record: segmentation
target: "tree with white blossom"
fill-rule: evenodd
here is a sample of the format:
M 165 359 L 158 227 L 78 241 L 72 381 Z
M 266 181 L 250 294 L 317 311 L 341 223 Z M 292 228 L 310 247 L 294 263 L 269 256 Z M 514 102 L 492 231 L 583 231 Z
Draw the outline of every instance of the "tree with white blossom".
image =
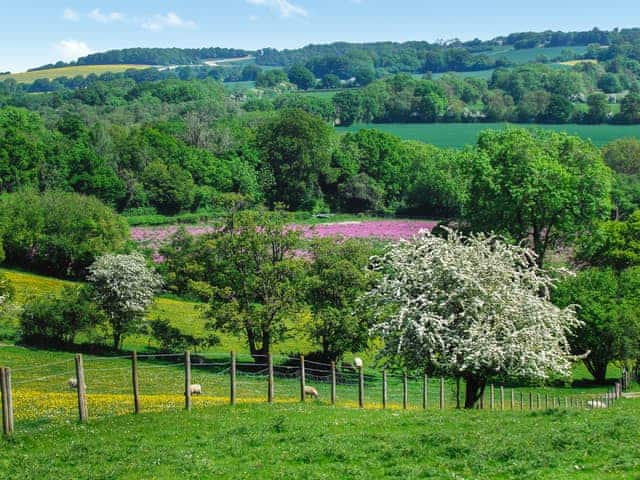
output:
M 429 370 L 463 379 L 466 385 L 465 408 L 473 408 L 483 393 L 489 379 L 498 375 L 506 375 L 536 379 L 546 379 L 552 374 L 566 376 L 570 375 L 572 358 L 567 335 L 580 324 L 572 307 L 561 309 L 550 303 L 549 294 L 553 280 L 537 267 L 535 253 L 531 250 L 504 242 L 497 237 L 477 234 L 466 237 L 448 229 L 444 239 L 425 231 L 410 240 L 393 245 L 381 256 L 374 259 L 373 268 L 382 273 L 382 279 L 364 300 L 375 316 L 373 332 L 379 334 L 384 342 L 382 356 L 389 360 L 394 360 L 408 368 Z
M 93 288 L 93 295 L 96 301 L 105 312 L 109 322 L 115 348 L 120 348 L 125 335 L 134 331 L 144 314 L 154 301 L 155 293 L 162 285 L 161 277 L 154 271 L 148 267 L 143 256 L 136 253 L 131 255 L 121 254 L 110 254 L 99 257 L 89 268 L 88 280 Z

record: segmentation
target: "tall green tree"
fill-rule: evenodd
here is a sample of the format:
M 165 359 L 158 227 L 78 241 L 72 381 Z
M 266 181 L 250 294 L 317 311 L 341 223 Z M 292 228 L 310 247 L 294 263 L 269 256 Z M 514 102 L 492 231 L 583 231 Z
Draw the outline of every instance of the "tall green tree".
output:
M 304 279 L 307 266 L 305 260 L 296 256 L 295 251 L 299 243 L 300 233 L 286 225 L 287 216 L 283 212 L 244 211 L 229 216 L 219 230 L 203 239 L 201 257 L 208 273 L 208 281 L 211 291 L 209 315 L 211 328 L 244 335 L 251 354 L 258 361 L 264 363 L 264 356 L 270 353 L 272 344 L 283 339 L 289 327 L 288 320 L 298 313 L 304 300 Z
M 320 118 L 299 109 L 286 109 L 279 112 L 276 117 L 258 129 L 256 141 L 264 162 L 269 168 L 275 180 L 274 188 L 268 197 L 271 203 L 281 202 L 291 209 L 305 208 L 310 210 L 318 200 L 322 199 L 322 193 L 320 189 L 320 178 L 330 166 L 331 155 L 335 145 L 335 135 L 330 127 Z
M 597 382 L 602 383 L 606 381 L 607 368 L 612 361 L 626 362 L 638 358 L 640 343 L 640 268 L 636 267 L 619 272 L 612 269 L 587 268 L 575 276 L 564 279 L 553 293 L 553 302 L 562 307 L 577 305 L 576 314 L 582 325 L 575 330 L 569 338 L 573 353 L 580 354 L 590 352 L 582 361 Z
M 335 361 L 341 359 L 345 352 L 357 352 L 363 350 L 368 342 L 370 325 L 367 317 L 361 314 L 356 303 L 364 293 L 373 286 L 374 276 L 367 268 L 372 252 L 370 245 L 361 241 L 352 239 L 340 240 L 326 238 L 314 240 L 310 249 L 311 263 L 307 288 L 313 319 L 310 334 L 312 339 L 321 345 L 324 359 Z
M 300 90 L 307 90 L 314 87 L 317 81 L 313 73 L 309 69 L 302 65 L 296 64 L 289 69 L 288 74 L 289 81 L 297 86 Z
M 576 254 L 579 261 L 586 262 L 591 265 L 605 267 L 609 267 L 619 270 L 635 266 L 640 266 L 640 209 L 624 221 L 607 221 L 597 224 L 588 236 L 583 237 L 579 242 Z
M 469 194 L 464 215 L 471 229 L 475 231 L 494 231 L 506 234 L 516 240 L 529 240 L 538 257 L 538 264 L 542 265 L 548 248 L 563 240 L 569 239 L 586 230 L 595 220 L 606 217 L 610 211 L 611 172 L 604 163 L 599 149 L 588 142 L 565 134 L 521 129 L 509 129 L 502 131 L 485 131 L 479 137 L 471 168 Z

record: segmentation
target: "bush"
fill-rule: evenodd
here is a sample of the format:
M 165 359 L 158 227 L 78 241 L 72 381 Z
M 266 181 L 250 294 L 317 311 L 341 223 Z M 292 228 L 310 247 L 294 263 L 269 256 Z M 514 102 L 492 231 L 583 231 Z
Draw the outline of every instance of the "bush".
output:
M 196 350 L 219 344 L 219 339 L 216 335 L 211 335 L 205 338 L 194 337 L 193 335 L 183 334 L 178 328 L 171 326 L 169 321 L 165 319 L 155 319 L 150 322 L 152 336 L 160 345 L 160 349 L 165 352 L 181 352 L 190 349 Z
M 65 287 L 59 297 L 51 295 L 41 297 L 26 303 L 20 317 L 20 326 L 22 341 L 28 344 L 52 346 L 65 346 L 73 344 L 77 335 L 81 332 L 90 330 L 104 320 L 104 314 L 95 304 L 90 301 L 88 291 L 83 287 Z
M 126 222 L 111 209 L 103 204 L 98 199 L 74 193 L 53 191 L 42 194 L 30 190 L 3 195 L 0 199 L 0 222 L 3 226 L 4 247 L 7 263 L 36 270 L 49 275 L 68 277 L 82 277 L 88 267 L 96 257 L 107 252 L 123 249 L 128 238 L 128 230 Z

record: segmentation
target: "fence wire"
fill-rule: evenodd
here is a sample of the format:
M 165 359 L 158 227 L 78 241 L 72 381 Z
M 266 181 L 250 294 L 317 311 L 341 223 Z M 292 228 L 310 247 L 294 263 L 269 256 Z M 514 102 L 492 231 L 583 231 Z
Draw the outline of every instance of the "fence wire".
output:
M 34 365 L 9 365 L 12 373 L 13 407 L 17 428 L 38 428 L 54 422 L 70 422 L 78 418 L 78 396 L 75 359 L 70 357 L 64 360 Z M 89 418 L 132 413 L 134 408 L 131 354 L 109 357 L 84 356 L 83 360 Z M 140 411 L 161 411 L 185 408 L 185 354 L 150 354 L 136 355 Z M 609 406 L 613 398 L 606 392 L 577 392 L 573 389 L 551 389 L 546 393 L 540 393 L 533 388 L 504 388 L 502 398 L 500 386 L 494 386 L 492 399 L 489 385 L 480 401 L 483 409 L 525 411 L 550 408 L 585 408 L 588 401 L 597 401 Z M 455 381 L 447 379 L 441 392 L 441 379 L 429 377 L 425 385 L 424 377 L 408 375 L 406 379 L 402 373 L 389 371 L 386 376 L 386 406 L 391 409 L 436 410 L 441 409 L 441 397 L 446 409 L 456 408 L 458 394 Z M 229 353 L 212 352 L 191 354 L 191 384 L 199 387 L 192 396 L 192 408 L 230 403 L 232 365 Z M 235 365 L 235 399 L 237 404 L 266 403 L 268 396 L 269 356 L 237 355 Z M 272 355 L 274 403 L 297 402 L 301 400 L 301 358 L 283 355 Z M 305 360 L 304 365 L 305 384 L 318 392 L 317 398 L 308 396 L 306 400 L 330 406 L 332 397 L 332 364 Z M 337 406 L 359 407 L 361 395 L 359 389 L 361 372 L 349 365 L 339 365 L 335 370 L 335 397 Z M 382 408 L 384 380 L 381 371 L 367 369 L 362 372 L 364 381 L 363 402 L 365 408 Z M 464 398 L 464 383 L 459 396 Z

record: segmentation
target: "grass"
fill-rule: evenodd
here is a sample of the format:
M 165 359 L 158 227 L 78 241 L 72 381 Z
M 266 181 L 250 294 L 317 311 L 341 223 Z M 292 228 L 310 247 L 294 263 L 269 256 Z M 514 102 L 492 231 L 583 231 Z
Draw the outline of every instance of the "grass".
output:
M 238 93 L 253 89 L 257 86 L 255 81 L 237 81 L 235 82 L 224 82 L 224 87 L 229 91 L 234 93 Z
M 31 83 L 36 80 L 46 78 L 51 80 L 61 77 L 71 77 L 81 76 L 85 77 L 91 74 L 100 75 L 106 73 L 120 73 L 130 69 L 141 69 L 152 68 L 148 65 L 121 64 L 123 65 L 88 65 L 64 67 L 18 73 L 7 75 L 0 75 L 0 82 L 11 77 L 20 83 Z
M 483 54 L 488 56 L 491 58 L 501 58 L 503 57 L 517 64 L 522 64 L 532 62 L 536 60 L 538 56 L 542 55 L 546 56 L 549 60 L 559 57 L 563 50 L 571 50 L 578 55 L 583 55 L 587 50 L 587 46 L 572 46 L 568 47 L 560 47 L 536 48 L 516 50 L 510 47 L 498 47 L 492 51 L 488 52 L 481 52 L 478 54 Z
M 627 400 L 608 410 L 588 411 L 542 410 L 534 412 L 422 411 L 361 411 L 356 409 L 330 408 L 314 404 L 246 405 L 113 417 L 80 425 L 73 422 L 35 435 L 17 434 L 9 441 L 0 441 L 0 470 L 3 479 L 46 478 L 50 480 L 71 478 L 124 479 L 221 478 L 225 479 L 274 478 L 300 479 L 425 478 L 462 478 L 629 479 L 639 478 L 640 459 L 634 446 L 640 443 L 640 432 L 628 422 L 640 414 L 640 402 Z
M 411 123 L 407 124 L 394 123 L 390 124 L 359 124 L 346 127 L 337 127 L 338 132 L 356 131 L 365 128 L 373 128 L 396 135 L 404 139 L 416 140 L 432 144 L 441 147 L 461 148 L 467 145 L 475 144 L 478 136 L 483 130 L 492 129 L 501 129 L 507 127 L 507 123 L 435 123 L 421 124 Z M 590 140 L 596 145 L 601 146 L 619 138 L 628 137 L 640 137 L 640 125 L 590 125 L 568 124 L 557 125 L 537 124 L 518 124 L 510 126 L 526 128 L 539 128 L 565 132 Z
M 151 319 L 160 318 L 167 319 L 184 333 L 199 336 L 206 336 L 205 322 L 206 305 L 201 303 L 160 296 L 156 300 L 147 317 Z M 15 289 L 17 303 L 21 304 L 37 296 L 48 294 L 58 295 L 65 286 L 73 285 L 75 283 L 67 281 L 16 270 L 0 269 L 11 282 Z M 314 349 L 310 342 L 302 333 L 292 326 L 290 336 L 275 346 L 274 353 L 281 353 L 308 352 Z M 220 351 L 229 351 L 248 352 L 247 347 L 243 339 L 235 336 L 219 333 L 220 344 L 215 347 Z M 123 349 L 128 350 L 146 351 L 157 345 L 145 335 L 131 335 L 125 339 Z M 0 334 L 8 336 L 17 330 L 17 319 L 8 319 L 0 323 Z M 97 339 L 80 337 L 78 341 L 94 341 Z

